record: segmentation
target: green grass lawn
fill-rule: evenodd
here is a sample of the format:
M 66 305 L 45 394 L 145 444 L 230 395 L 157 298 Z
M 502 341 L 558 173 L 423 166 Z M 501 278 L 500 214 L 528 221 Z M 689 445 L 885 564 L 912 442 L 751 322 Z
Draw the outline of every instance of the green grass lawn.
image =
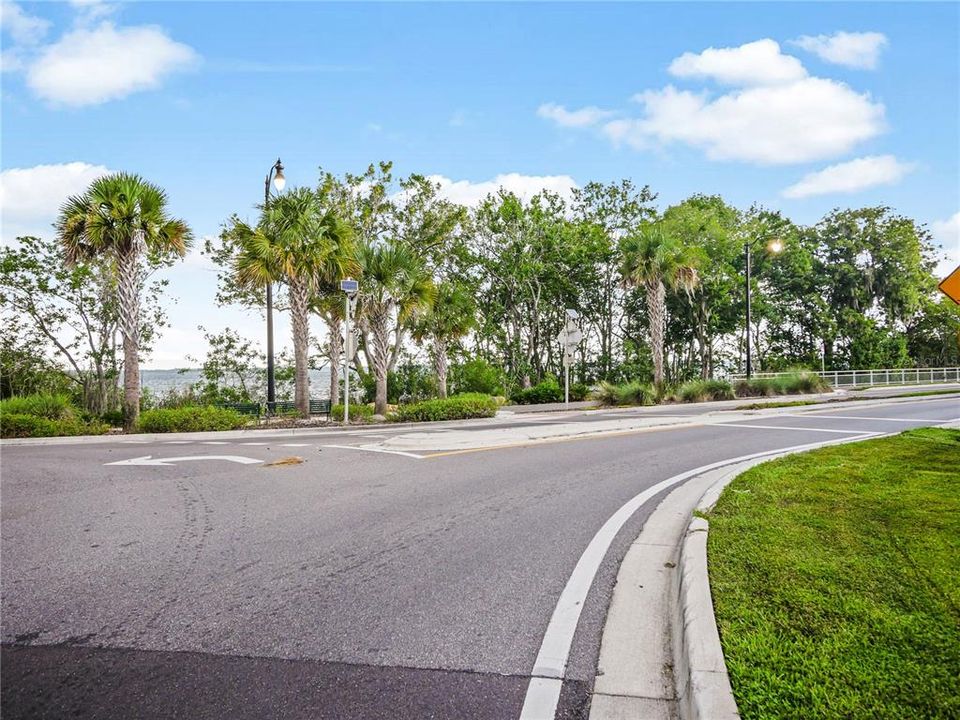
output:
M 960 431 L 928 428 L 880 439 L 822 449 L 763 464 L 743 474 L 728 487 L 709 516 L 708 556 L 714 602 L 724 653 L 743 720 L 787 718 L 901 719 L 960 718 Z

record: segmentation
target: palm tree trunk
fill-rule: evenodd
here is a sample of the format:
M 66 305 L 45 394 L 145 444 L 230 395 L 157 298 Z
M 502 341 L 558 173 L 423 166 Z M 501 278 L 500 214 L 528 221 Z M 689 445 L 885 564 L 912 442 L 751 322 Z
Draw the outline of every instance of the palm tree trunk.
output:
M 309 389 L 308 346 L 309 340 L 309 286 L 301 280 L 291 280 L 289 285 L 290 295 L 290 303 L 295 362 L 295 404 L 301 416 L 306 419 L 310 418 L 309 403 L 310 396 Z
M 653 381 L 656 386 L 662 386 L 664 379 L 664 340 L 666 320 L 665 293 L 665 288 L 660 278 L 653 278 L 645 283 L 648 317 L 651 340 L 651 350 L 653 365 Z
M 142 239 L 137 237 L 130 246 L 117 257 L 117 287 L 119 323 L 123 341 L 124 363 L 124 427 L 128 431 L 135 429 L 139 416 L 140 405 L 139 337 L 139 281 L 138 252 Z
M 339 404 L 339 394 L 340 356 L 344 349 L 342 333 L 342 327 L 343 323 L 337 318 L 329 318 L 328 323 L 329 342 L 328 345 L 328 358 L 330 365 L 330 401 L 332 405 Z M 349 369 L 349 361 L 346 361 L 346 365 Z
M 389 325 L 390 313 L 388 307 L 381 306 L 374 309 L 369 319 L 369 324 L 372 334 L 373 356 L 373 362 L 376 381 L 375 414 L 385 416 L 387 407 L 387 382 L 391 348 L 389 340 Z
M 444 340 L 435 336 L 433 340 L 434 346 L 434 357 L 435 371 L 437 376 L 438 390 L 438 394 L 440 398 L 447 398 L 447 373 L 448 367 L 446 353 L 446 344 Z

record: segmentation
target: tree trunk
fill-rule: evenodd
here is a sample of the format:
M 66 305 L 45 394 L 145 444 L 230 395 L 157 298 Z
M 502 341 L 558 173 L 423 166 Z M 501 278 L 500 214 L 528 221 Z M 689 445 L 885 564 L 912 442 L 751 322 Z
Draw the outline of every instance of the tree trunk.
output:
M 656 386 L 661 386 L 664 381 L 664 340 L 666 321 L 665 288 L 659 277 L 646 282 L 646 297 L 648 312 L 648 317 L 651 340 L 651 350 L 653 365 L 653 381 Z
M 295 404 L 302 418 L 308 419 L 310 415 L 309 404 L 310 397 L 309 386 L 309 364 L 308 355 L 309 333 L 309 286 L 303 280 L 292 280 L 289 284 L 290 305 L 293 337 L 295 364 Z
M 445 341 L 437 337 L 434 337 L 434 357 L 435 371 L 437 376 L 438 390 L 438 394 L 440 398 L 447 398 L 447 368 L 446 345 Z
M 119 322 L 123 341 L 124 363 L 124 427 L 128 431 L 135 429 L 139 416 L 140 395 L 139 346 L 139 273 L 138 260 L 139 250 L 143 243 L 142 236 L 138 233 L 129 247 L 117 257 L 117 286 Z
M 387 382 L 391 348 L 389 340 L 389 331 L 390 309 L 387 305 L 373 309 L 368 321 L 372 335 L 373 355 L 373 368 L 376 380 L 375 415 L 385 415 L 387 408 Z
M 342 327 L 343 323 L 337 318 L 329 318 L 328 323 L 329 342 L 328 345 L 328 358 L 330 365 L 330 399 L 331 405 L 338 404 L 340 400 L 339 395 L 340 356 L 344 349 L 344 344 L 342 334 Z M 347 359 L 344 364 L 349 368 L 349 362 Z

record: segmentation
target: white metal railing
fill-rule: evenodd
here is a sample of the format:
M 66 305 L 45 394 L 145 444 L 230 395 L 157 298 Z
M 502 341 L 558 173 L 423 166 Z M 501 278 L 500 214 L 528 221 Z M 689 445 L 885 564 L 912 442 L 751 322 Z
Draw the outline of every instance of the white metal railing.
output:
M 820 376 L 834 387 L 849 387 L 873 385 L 903 385 L 960 382 L 960 366 L 949 368 L 902 368 L 855 370 L 809 371 Z M 788 372 L 760 372 L 751 374 L 755 378 L 770 378 L 792 374 Z M 743 379 L 745 375 L 734 375 L 733 380 Z

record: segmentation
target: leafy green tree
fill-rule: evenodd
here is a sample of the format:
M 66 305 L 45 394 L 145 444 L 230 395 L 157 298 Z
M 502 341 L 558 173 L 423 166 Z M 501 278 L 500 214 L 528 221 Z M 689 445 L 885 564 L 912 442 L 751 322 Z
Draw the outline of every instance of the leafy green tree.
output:
M 448 350 L 451 344 L 456 342 L 468 334 L 475 324 L 476 305 L 467 289 L 452 282 L 447 282 L 437 286 L 435 299 L 432 305 L 418 316 L 413 329 L 413 338 L 419 342 L 430 342 L 430 352 L 434 365 L 439 397 L 447 398 Z
M 258 401 L 265 396 L 263 367 L 265 359 L 254 343 L 228 328 L 220 333 L 212 333 L 200 326 L 208 345 L 207 354 L 201 364 L 201 380 L 193 385 L 193 391 L 207 404 L 230 402 L 247 402 Z M 190 362 L 201 362 L 194 358 L 188 356 Z
M 160 259 L 185 256 L 192 240 L 192 234 L 188 226 L 181 220 L 171 218 L 168 213 L 166 192 L 136 175 L 120 173 L 95 179 L 84 194 L 69 198 L 60 210 L 55 229 L 68 265 L 97 260 L 106 261 L 115 274 L 115 293 L 119 326 L 123 339 L 124 369 L 124 423 L 129 430 L 136 425 L 140 404 L 141 299 L 145 277 L 144 263 Z
M 625 237 L 620 243 L 622 279 L 625 284 L 632 287 L 643 286 L 646 298 L 653 365 L 653 382 L 661 386 L 664 381 L 664 335 L 666 323 L 666 288 L 683 290 L 689 295 L 698 283 L 698 256 L 674 237 L 667 233 L 663 222 L 648 222 L 642 224 L 633 232 Z

